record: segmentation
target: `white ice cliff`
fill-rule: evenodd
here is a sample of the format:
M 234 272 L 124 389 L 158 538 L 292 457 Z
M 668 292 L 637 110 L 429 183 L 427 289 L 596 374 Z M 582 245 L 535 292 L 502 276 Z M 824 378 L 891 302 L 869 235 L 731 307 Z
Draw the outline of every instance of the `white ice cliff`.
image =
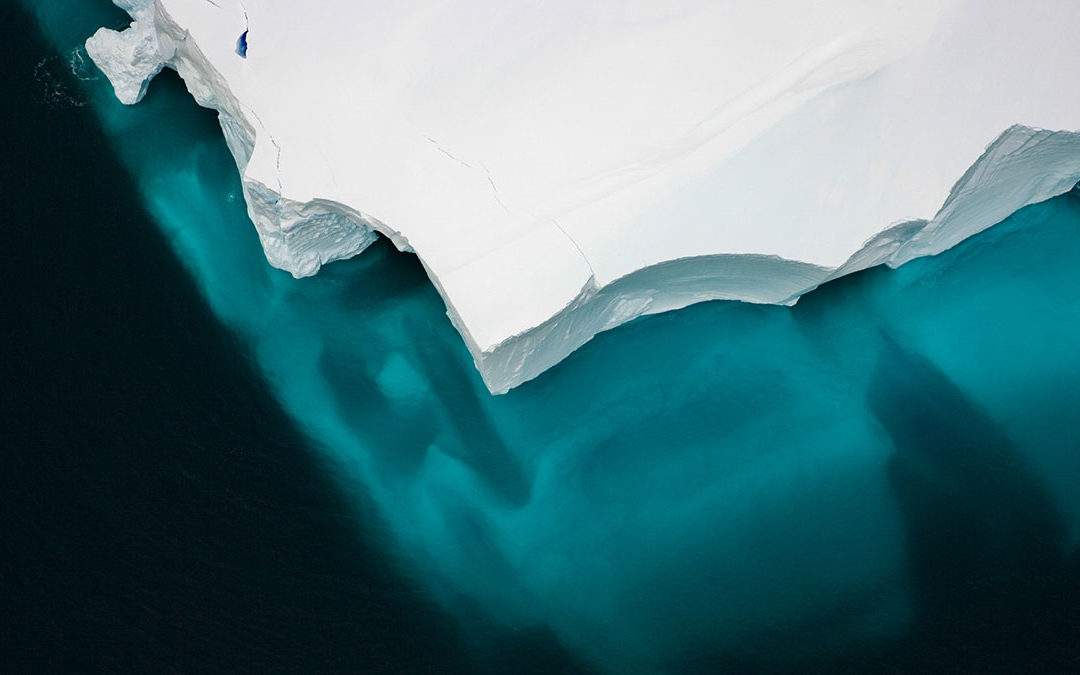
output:
M 136 103 L 162 67 L 176 69 L 199 104 L 215 109 L 243 179 L 248 208 L 270 263 L 301 277 L 361 251 L 381 233 L 420 258 L 491 392 L 505 392 L 557 363 L 597 333 L 639 316 L 716 298 L 787 304 L 827 280 L 880 263 L 894 265 L 947 249 L 1026 205 L 1068 191 L 1080 178 L 1080 49 L 1076 40 L 1080 6 L 1076 1 L 834 0 L 818 3 L 729 0 L 563 0 L 548 3 L 418 0 L 402 3 L 343 0 L 113 0 L 135 19 L 123 32 L 101 28 L 86 45 L 124 103 Z

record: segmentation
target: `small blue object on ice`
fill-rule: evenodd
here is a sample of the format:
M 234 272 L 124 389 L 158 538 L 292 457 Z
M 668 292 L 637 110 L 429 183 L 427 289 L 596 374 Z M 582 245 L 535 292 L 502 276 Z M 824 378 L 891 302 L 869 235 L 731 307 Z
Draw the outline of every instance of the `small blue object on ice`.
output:
M 236 53 L 243 58 L 246 58 L 248 46 L 247 41 L 248 30 L 245 30 L 238 39 L 236 49 Z

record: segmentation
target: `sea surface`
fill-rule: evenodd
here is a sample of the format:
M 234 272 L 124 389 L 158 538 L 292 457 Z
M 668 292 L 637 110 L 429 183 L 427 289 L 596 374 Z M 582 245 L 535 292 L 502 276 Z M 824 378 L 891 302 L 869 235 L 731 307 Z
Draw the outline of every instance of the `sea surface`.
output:
M 3 431 L 0 671 L 603 672 L 1062 672 L 1080 667 L 1080 191 L 1033 205 L 948 252 L 891 270 L 880 267 L 827 284 L 789 308 L 715 301 L 644 319 L 603 334 L 538 379 L 497 398 L 488 394 L 417 260 L 384 242 L 302 281 L 267 266 L 245 211 L 237 172 L 213 113 L 197 107 L 174 72 L 162 73 L 139 106 L 121 107 L 80 46 L 98 26 L 125 26 L 125 15 L 104 0 L 10 0 L 0 7 L 4 35 L 0 251 L 0 420 Z

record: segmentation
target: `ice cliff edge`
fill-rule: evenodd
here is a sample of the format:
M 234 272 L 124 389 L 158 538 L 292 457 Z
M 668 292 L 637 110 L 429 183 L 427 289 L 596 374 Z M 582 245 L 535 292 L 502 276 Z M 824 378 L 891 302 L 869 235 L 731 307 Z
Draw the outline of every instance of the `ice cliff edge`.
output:
M 1080 21 L 1080 3 L 1048 0 L 1022 10 L 1007 2 L 912 2 L 839 0 L 817 3 L 561 1 L 545 5 L 417 2 L 397 5 L 340 0 L 307 4 L 281 0 L 113 0 L 134 18 L 126 31 L 100 30 L 87 41 L 87 52 L 110 79 L 121 102 L 136 103 L 162 67 L 175 68 L 198 103 L 215 110 L 242 177 L 247 205 L 269 262 L 298 276 L 314 275 L 323 264 L 359 253 L 381 233 L 420 258 L 490 390 L 499 394 L 542 373 L 597 334 L 638 316 L 717 298 L 787 304 L 829 279 L 885 262 L 893 266 L 947 249 L 1026 205 L 1070 190 L 1080 177 L 1080 53 L 1072 33 Z

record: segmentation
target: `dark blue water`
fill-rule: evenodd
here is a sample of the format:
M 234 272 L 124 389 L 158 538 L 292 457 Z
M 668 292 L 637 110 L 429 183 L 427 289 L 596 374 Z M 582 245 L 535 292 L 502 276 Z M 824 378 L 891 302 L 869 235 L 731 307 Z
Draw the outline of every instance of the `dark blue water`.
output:
M 66 60 L 57 60 L 28 16 L 7 4 L 0 11 L 8 53 L 0 67 L 4 92 L 0 177 L 7 219 L 0 231 L 0 248 L 9 254 L 0 269 L 0 424 L 3 430 L 0 505 L 2 509 L 0 670 L 4 672 L 262 670 L 351 672 L 490 669 L 502 660 L 567 666 L 559 650 L 542 632 L 499 636 L 499 643 L 470 649 L 462 632 L 378 551 L 379 524 L 359 518 L 355 494 L 346 498 L 321 468 L 236 339 L 214 318 L 190 277 L 146 213 L 132 182 L 88 108 L 74 105 L 77 89 L 56 89 L 71 82 Z
M 240 197 L 236 173 L 212 113 L 196 108 L 175 76 L 160 78 L 136 108 L 120 107 L 77 47 L 97 26 L 125 23 L 105 2 L 44 0 L 29 4 L 39 24 L 10 7 L 2 11 L 10 37 L 5 109 L 3 320 L 4 521 L 11 530 L 4 574 L 10 621 L 2 654 L 13 665 L 87 670 L 224 669 L 553 672 L 590 668 L 612 671 L 1061 671 L 1080 665 L 1080 297 L 1075 290 L 1080 250 L 1080 196 L 1071 194 L 1031 207 L 950 252 L 894 270 L 876 269 L 827 285 L 790 308 L 712 302 L 640 321 L 602 335 L 547 374 L 501 398 L 488 396 L 419 264 L 385 244 L 300 282 L 266 266 Z

